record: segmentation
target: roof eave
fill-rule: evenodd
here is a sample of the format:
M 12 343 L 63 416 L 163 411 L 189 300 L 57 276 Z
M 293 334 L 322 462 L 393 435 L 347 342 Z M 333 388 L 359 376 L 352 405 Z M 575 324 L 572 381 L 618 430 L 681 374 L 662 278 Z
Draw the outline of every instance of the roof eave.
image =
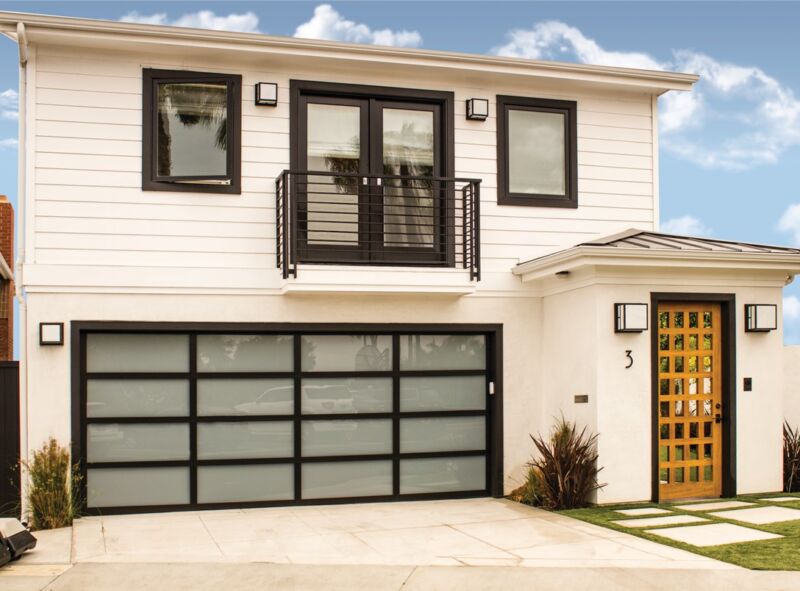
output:
M 536 281 L 562 271 L 571 271 L 584 266 L 607 266 L 740 269 L 781 271 L 791 275 L 800 275 L 800 254 L 788 253 L 756 253 L 692 251 L 672 251 L 617 248 L 612 249 L 600 246 L 578 246 L 530 261 L 519 264 L 511 271 L 516 275 L 520 276 L 523 282 Z
M 272 36 L 258 34 L 175 27 L 13 12 L 0 12 L 0 32 L 13 33 L 17 22 L 25 22 L 30 38 L 35 41 L 36 29 L 90 35 L 96 43 L 102 35 L 135 37 L 138 41 L 163 42 L 172 40 L 195 46 L 234 45 L 237 49 L 255 51 L 268 49 L 326 55 L 336 53 L 354 59 L 379 59 L 384 62 L 410 63 L 455 68 L 481 68 L 515 72 L 521 74 L 623 85 L 645 87 L 658 94 L 671 90 L 690 90 L 699 77 L 693 74 L 655 71 L 558 62 L 538 61 L 516 58 L 417 49 L 413 49 Z

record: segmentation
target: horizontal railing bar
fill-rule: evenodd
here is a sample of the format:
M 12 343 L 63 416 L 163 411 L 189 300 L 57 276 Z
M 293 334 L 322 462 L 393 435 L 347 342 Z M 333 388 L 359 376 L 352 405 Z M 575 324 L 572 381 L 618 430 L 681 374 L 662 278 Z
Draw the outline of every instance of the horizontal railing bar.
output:
M 405 175 L 380 175 L 357 173 L 304 170 L 295 170 L 287 169 L 282 171 L 281 175 L 298 176 L 322 176 L 350 178 L 387 179 L 401 179 L 417 181 L 433 181 L 463 183 L 480 183 L 481 179 L 474 178 L 456 177 L 423 176 Z

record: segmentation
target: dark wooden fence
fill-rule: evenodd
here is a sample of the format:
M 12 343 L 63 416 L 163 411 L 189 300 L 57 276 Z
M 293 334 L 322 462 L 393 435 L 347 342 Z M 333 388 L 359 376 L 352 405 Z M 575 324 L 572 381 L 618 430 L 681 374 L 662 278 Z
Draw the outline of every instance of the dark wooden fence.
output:
M 17 510 L 20 498 L 20 490 L 19 486 L 20 478 L 18 462 L 20 455 L 20 425 L 19 386 L 19 372 L 18 361 L 0 361 L 0 515 L 13 515 Z

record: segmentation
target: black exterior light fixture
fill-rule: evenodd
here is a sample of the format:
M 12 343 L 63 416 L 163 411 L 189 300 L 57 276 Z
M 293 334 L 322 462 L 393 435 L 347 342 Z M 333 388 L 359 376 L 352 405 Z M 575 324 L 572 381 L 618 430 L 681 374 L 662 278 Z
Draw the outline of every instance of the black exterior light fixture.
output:
M 746 332 L 769 332 L 777 329 L 777 305 L 773 304 L 745 304 L 745 328 Z
M 482 121 L 486 120 L 489 114 L 489 99 L 470 98 L 472 99 L 467 99 L 466 104 L 467 109 L 466 116 L 467 120 L 475 120 Z
M 64 344 L 64 327 L 63 323 L 57 323 L 43 322 L 39 324 L 39 342 L 40 346 L 60 346 Z
M 263 82 L 257 82 L 255 85 L 255 104 L 261 106 L 277 106 L 277 97 L 278 87 L 277 83 Z
M 615 333 L 640 333 L 648 330 L 648 304 L 644 303 L 615 303 Z

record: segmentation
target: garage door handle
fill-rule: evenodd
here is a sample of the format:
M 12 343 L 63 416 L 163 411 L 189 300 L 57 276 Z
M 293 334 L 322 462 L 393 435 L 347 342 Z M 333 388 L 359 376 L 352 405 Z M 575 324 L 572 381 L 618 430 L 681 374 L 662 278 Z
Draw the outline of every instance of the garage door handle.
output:
M 490 381 L 489 384 L 489 395 L 491 396 L 495 395 L 495 383 L 492 381 Z

